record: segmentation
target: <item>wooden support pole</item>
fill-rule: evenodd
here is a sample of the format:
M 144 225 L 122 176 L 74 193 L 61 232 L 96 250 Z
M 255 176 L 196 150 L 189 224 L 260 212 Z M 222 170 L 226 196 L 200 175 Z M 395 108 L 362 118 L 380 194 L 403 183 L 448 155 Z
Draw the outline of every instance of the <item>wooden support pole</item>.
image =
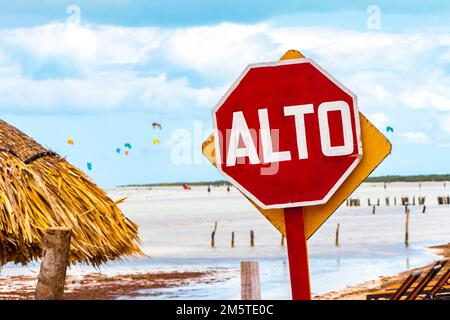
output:
M 338 248 L 339 244 L 339 234 L 340 224 L 338 223 L 336 229 L 336 233 L 335 244 Z
M 66 274 L 68 263 L 71 234 L 72 233 L 70 228 L 50 228 L 45 231 L 43 252 L 38 280 L 35 292 L 35 300 L 61 300 L 63 297 Z
M 283 234 L 281 237 L 281 246 L 283 247 L 284 246 L 285 238 Z
M 235 237 L 234 230 L 231 234 L 231 247 L 233 247 L 234 249 L 235 243 Z
M 380 199 L 378 197 L 377 202 L 377 206 L 380 206 Z
M 423 208 L 422 213 L 425 213 L 426 209 L 426 206 L 424 204 Z
M 376 206 L 374 204 L 373 207 L 372 214 L 375 215 Z
M 259 267 L 258 262 L 252 261 L 241 261 L 240 267 L 241 269 L 241 300 L 261 300 L 261 294 L 259 274 Z
M 369 206 L 371 206 L 370 198 L 367 199 L 368 205 Z
M 408 247 L 409 245 L 409 217 L 410 211 L 407 207 L 406 211 L 405 228 L 405 237 L 404 244 L 405 242 L 405 247 Z
M 250 230 L 250 246 L 253 247 L 254 247 L 254 231 L 252 230 Z
M 397 201 L 396 202 L 396 197 L 394 197 L 394 207 L 396 205 Z

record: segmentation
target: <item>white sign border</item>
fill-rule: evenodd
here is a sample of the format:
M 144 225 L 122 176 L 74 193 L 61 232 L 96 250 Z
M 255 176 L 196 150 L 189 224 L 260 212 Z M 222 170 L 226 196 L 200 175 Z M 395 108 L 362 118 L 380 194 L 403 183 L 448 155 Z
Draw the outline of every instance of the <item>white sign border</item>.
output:
M 284 60 L 278 61 L 249 64 L 213 108 L 212 113 L 213 122 L 217 169 L 226 179 L 230 181 L 243 193 L 260 207 L 264 209 L 278 209 L 294 207 L 308 206 L 325 204 L 354 170 L 361 160 L 363 155 L 361 136 L 361 131 L 357 96 L 340 82 L 311 59 L 309 58 L 301 58 L 297 59 Z M 355 160 L 341 177 L 330 190 L 323 199 L 319 200 L 267 205 L 263 203 L 230 176 L 223 171 L 221 167 L 221 153 L 219 141 L 219 137 L 217 127 L 216 113 L 226 100 L 240 83 L 250 69 L 264 67 L 296 64 L 307 63 L 312 65 L 347 94 L 352 97 L 353 103 L 356 130 L 358 153 Z

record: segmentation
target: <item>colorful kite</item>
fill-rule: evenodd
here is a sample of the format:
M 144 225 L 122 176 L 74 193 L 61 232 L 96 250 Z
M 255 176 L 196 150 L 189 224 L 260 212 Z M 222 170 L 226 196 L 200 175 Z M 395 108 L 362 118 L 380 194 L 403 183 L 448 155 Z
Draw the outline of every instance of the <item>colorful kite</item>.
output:
M 153 129 L 157 128 L 162 129 L 161 124 L 157 123 L 158 122 L 153 122 L 152 125 Z
M 67 144 L 72 145 L 74 144 L 74 141 L 72 139 L 68 139 L 67 142 Z
M 87 168 L 88 170 L 92 170 L 92 163 L 88 162 L 87 163 Z

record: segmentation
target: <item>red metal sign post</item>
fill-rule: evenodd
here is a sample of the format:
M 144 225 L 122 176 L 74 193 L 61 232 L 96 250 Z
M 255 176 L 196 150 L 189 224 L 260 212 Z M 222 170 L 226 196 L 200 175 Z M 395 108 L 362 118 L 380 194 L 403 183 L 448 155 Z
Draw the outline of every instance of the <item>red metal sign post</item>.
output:
M 290 275 L 292 296 L 292 300 L 311 300 L 311 292 L 308 257 L 307 242 L 305 234 L 304 216 L 302 207 L 285 208 L 284 211 L 285 223 Z

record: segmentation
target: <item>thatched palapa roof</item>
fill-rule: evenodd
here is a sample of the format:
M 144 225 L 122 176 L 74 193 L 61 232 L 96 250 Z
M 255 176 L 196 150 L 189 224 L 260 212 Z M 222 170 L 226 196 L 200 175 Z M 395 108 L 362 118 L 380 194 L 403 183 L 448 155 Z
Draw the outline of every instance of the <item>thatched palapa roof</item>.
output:
M 25 264 L 42 256 L 43 235 L 48 227 L 68 227 L 72 229 L 72 238 L 70 250 L 70 262 L 85 262 L 95 265 L 126 255 L 143 254 L 138 246 L 137 226 L 125 217 L 114 202 L 81 171 L 55 153 L 47 150 L 25 134 L 0 119 L 0 266 L 9 262 Z

